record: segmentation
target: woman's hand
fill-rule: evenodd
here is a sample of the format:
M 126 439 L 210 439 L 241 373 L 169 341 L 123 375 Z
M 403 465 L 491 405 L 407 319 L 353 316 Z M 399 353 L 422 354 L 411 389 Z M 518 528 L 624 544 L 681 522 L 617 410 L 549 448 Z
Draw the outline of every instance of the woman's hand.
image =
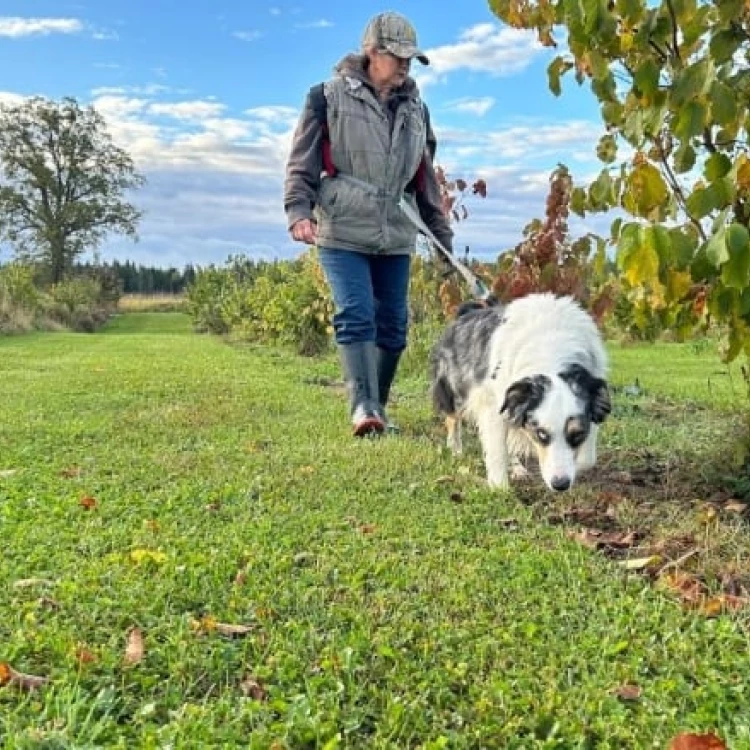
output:
M 301 219 L 294 223 L 290 230 L 292 238 L 296 241 L 304 242 L 311 245 L 316 243 L 317 239 L 317 223 L 309 219 Z

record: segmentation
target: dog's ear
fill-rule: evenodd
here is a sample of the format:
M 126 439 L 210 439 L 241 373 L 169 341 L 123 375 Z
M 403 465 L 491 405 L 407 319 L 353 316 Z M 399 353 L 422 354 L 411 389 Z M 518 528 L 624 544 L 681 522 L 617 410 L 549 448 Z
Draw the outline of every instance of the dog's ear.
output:
M 611 412 L 611 402 L 608 385 L 604 379 L 592 375 L 585 367 L 576 364 L 569 367 L 564 371 L 560 373 L 560 377 L 568 383 L 575 393 L 588 401 L 590 418 L 596 424 L 602 423 Z
M 525 377 L 511 384 L 506 391 L 503 404 L 500 410 L 500 414 L 507 414 L 509 421 L 516 426 L 523 426 L 529 412 L 536 408 L 542 401 L 545 391 L 550 383 L 549 378 L 541 375 L 530 377 Z

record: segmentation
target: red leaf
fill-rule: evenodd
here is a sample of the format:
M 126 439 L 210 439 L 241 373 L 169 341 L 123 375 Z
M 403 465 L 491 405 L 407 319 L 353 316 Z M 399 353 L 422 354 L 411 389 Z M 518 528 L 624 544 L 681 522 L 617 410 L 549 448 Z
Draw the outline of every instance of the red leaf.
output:
M 718 737 L 714 733 L 703 734 L 681 733 L 672 740 L 669 746 L 669 750 L 727 750 L 726 744 Z
M 86 510 L 91 510 L 95 508 L 97 504 L 96 499 L 90 496 L 85 496 L 80 499 L 79 504 L 82 507 Z

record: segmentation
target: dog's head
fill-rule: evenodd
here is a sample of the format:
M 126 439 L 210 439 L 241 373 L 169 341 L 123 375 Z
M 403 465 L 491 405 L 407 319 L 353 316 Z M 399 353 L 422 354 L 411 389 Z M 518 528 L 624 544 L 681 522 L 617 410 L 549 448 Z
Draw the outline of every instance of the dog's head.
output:
M 602 423 L 611 411 L 610 397 L 606 381 L 593 375 L 581 365 L 572 365 L 556 375 L 541 374 L 523 378 L 511 384 L 506 392 L 501 411 L 513 426 L 524 431 L 534 447 L 545 483 L 556 492 L 569 489 L 575 481 L 579 453 L 590 434 L 592 424 Z

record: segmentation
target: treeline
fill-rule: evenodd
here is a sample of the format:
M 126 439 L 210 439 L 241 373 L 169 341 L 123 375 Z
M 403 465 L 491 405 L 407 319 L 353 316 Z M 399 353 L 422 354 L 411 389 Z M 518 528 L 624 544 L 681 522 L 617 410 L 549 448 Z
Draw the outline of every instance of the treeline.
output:
M 102 271 L 118 280 L 123 294 L 180 294 L 195 280 L 196 270 L 192 265 L 186 265 L 182 270 L 172 267 L 164 269 L 150 266 L 138 265 L 131 261 L 120 262 L 114 261 L 105 263 L 79 263 L 74 266 L 74 274 L 88 276 L 101 275 Z

